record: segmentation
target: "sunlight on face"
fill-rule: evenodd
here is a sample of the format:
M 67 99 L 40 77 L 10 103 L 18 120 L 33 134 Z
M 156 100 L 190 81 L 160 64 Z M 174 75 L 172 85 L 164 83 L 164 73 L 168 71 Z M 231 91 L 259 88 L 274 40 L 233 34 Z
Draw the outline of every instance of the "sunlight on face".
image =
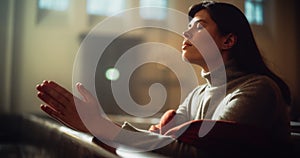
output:
M 188 26 L 188 30 L 183 33 L 184 37 L 184 39 L 182 49 L 182 55 L 183 59 L 192 63 L 199 65 L 205 69 L 207 70 L 207 66 L 209 62 L 211 65 L 218 66 L 214 64 L 218 63 L 221 58 L 219 46 L 220 40 L 220 34 L 218 33 L 218 29 L 216 24 L 211 18 L 207 12 L 206 10 L 200 10 L 195 16 L 189 24 Z

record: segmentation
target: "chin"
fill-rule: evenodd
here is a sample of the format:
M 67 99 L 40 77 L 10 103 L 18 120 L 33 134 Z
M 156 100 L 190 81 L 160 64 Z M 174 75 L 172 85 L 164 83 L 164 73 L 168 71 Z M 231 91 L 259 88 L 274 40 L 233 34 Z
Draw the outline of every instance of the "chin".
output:
M 183 61 L 185 62 L 189 62 L 188 58 L 185 57 L 185 53 L 183 52 L 181 56 Z
M 194 61 L 189 59 L 184 56 L 182 56 L 182 60 L 185 62 L 186 62 L 190 64 L 196 64 L 198 62 L 194 62 Z
M 185 63 L 186 62 L 190 63 L 188 59 L 184 57 L 182 57 L 182 59 Z

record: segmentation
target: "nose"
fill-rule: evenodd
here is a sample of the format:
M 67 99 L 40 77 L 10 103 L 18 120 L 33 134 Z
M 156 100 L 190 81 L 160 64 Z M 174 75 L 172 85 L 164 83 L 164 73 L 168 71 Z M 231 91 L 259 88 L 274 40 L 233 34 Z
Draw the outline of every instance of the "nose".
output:
M 192 38 L 192 34 L 188 31 L 184 31 L 183 34 L 183 36 L 187 39 L 191 39 Z

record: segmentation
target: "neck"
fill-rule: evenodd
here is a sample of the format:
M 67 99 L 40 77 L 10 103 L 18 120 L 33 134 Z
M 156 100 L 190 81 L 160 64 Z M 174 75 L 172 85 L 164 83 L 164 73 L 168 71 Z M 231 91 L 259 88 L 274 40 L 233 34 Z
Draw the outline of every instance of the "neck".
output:
M 204 72 L 206 73 L 214 70 L 218 68 L 223 65 L 223 66 L 228 63 L 231 59 L 229 55 L 229 51 L 225 50 L 227 51 L 221 51 L 221 57 L 222 58 L 218 57 L 212 60 L 203 62 L 204 63 L 199 63 L 198 65 L 202 67 L 203 71 Z

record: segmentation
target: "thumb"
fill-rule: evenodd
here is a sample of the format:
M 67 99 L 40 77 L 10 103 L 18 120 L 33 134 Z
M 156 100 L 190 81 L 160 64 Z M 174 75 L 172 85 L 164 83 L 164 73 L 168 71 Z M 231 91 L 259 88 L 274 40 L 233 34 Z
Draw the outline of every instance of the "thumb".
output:
M 76 85 L 76 87 L 79 92 L 83 98 L 84 101 L 86 102 L 90 102 L 93 97 L 93 95 L 84 87 L 82 83 L 78 82 Z

